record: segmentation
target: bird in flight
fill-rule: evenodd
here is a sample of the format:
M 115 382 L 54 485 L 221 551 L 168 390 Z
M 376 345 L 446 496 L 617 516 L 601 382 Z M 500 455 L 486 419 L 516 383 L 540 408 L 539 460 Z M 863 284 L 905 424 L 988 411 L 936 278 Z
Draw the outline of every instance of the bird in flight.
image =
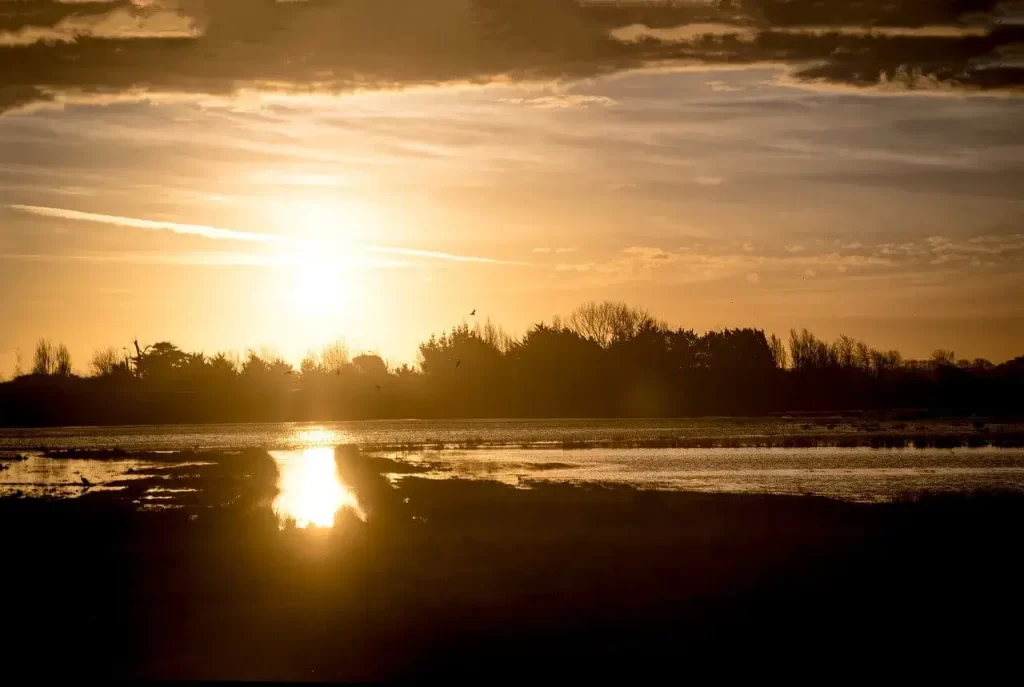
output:
M 84 488 L 88 488 L 92 486 L 92 484 L 85 476 L 81 476 L 80 479 L 82 484 Z
M 476 314 L 476 310 L 475 308 L 471 311 L 470 316 L 475 316 Z
M 458 359 L 455 364 L 455 368 L 459 368 L 461 364 L 461 359 Z
M 383 387 L 379 384 L 376 385 L 376 389 L 379 393 Z

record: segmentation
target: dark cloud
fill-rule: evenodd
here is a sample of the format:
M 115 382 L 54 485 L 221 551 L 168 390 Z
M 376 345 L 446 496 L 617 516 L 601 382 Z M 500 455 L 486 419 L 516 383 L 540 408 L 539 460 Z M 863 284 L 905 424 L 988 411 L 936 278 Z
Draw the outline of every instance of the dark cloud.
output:
M 1024 11 L 1022 4 L 981 0 L 729 0 L 673 6 L 563 0 L 147 0 L 96 2 L 39 0 L 0 0 L 0 70 L 5 76 L 0 92 L 0 111 L 70 91 L 116 94 L 137 90 L 224 94 L 249 85 L 339 91 L 362 87 L 381 88 L 460 81 L 484 82 L 499 79 L 550 79 L 596 75 L 655 62 L 735 64 L 774 62 L 794 65 L 796 78 L 860 86 L 994 88 L 1020 89 L 1024 83 Z
M 629 1 L 582 0 L 606 25 L 622 25 L 623 21 L 655 27 L 667 27 L 687 23 L 718 21 L 742 23 L 765 27 L 808 26 L 895 26 L 910 27 L 940 24 L 955 24 L 993 14 L 998 6 L 1013 4 L 994 0 L 715 0 L 685 3 Z
M 30 27 L 51 27 L 70 17 L 83 17 L 107 14 L 117 7 L 132 7 L 130 0 L 118 0 L 90 2 L 59 2 L 55 0 L 0 0 L 0 31 L 16 31 Z

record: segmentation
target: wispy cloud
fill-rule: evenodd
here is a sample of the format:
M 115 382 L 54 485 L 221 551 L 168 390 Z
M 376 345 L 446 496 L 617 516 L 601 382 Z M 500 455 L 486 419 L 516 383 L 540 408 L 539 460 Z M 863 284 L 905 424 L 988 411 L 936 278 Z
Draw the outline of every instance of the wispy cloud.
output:
M 309 245 L 311 241 L 274 234 L 254 232 L 203 225 L 158 221 L 49 207 L 25 205 L 8 205 L 11 209 L 42 217 L 104 224 L 153 231 L 168 231 L 179 234 L 199 236 L 207 239 L 290 245 L 296 247 Z M 443 261 L 500 265 L 524 265 L 528 263 L 487 257 L 464 255 L 432 250 L 370 244 L 358 245 L 356 249 L 369 253 L 389 254 Z
M 304 267 L 305 261 L 304 257 L 294 254 L 272 255 L 232 252 L 191 252 L 169 253 L 109 252 L 68 253 L 36 253 L 0 254 L 0 261 L 8 261 L 34 263 L 70 263 L 195 266 L 220 267 Z M 381 269 L 410 267 L 410 263 L 401 260 L 363 256 L 331 256 L 329 264 L 340 269 Z
M 618 104 L 615 100 L 606 96 L 567 94 L 557 94 L 528 98 L 509 98 L 499 99 L 499 102 L 518 105 L 523 105 L 543 109 L 559 109 L 582 108 L 593 106 L 607 107 Z
M 191 224 L 149 220 L 112 215 L 84 212 L 67 209 L 16 204 L 8 206 L 15 210 L 44 217 L 96 223 L 154 231 L 168 231 L 180 234 L 200 236 L 211 239 L 267 243 L 282 243 L 289 242 L 288 238 L 278 235 L 244 231 L 214 227 L 209 225 Z
M 501 265 L 524 265 L 529 264 L 523 262 L 497 259 L 488 257 L 470 256 L 437 251 L 397 247 L 373 245 L 368 244 L 361 247 L 366 251 L 380 253 L 403 255 L 411 257 L 418 257 L 458 262 L 490 264 Z

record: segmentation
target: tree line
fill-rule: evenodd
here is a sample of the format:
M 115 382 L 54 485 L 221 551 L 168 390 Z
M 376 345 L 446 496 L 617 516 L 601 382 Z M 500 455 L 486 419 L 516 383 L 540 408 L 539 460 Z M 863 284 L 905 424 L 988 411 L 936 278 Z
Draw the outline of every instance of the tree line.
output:
M 805 330 L 792 330 L 787 341 L 754 328 L 721 329 L 700 334 L 691 329 L 673 328 L 643 309 L 615 302 L 585 303 L 566 317 L 533 325 L 522 337 L 513 337 L 490 321 L 472 326 L 463 323 L 419 345 L 419 366 L 390 366 L 374 353 L 352 356 L 341 341 L 309 353 L 296 368 L 274 352 L 249 350 L 245 356 L 183 351 L 170 342 L 101 349 L 92 356 L 89 375 L 75 376 L 67 347 L 43 339 L 34 350 L 30 371 L 0 385 L 0 424 L 11 426 L 188 422 L 211 422 L 466 417 L 632 417 L 761 414 L 774 412 L 915 409 L 944 414 L 1013 414 L 1024 409 L 1024 356 L 997 366 L 984 359 L 958 360 L 952 351 L 939 349 L 927 360 L 905 360 L 898 351 L 879 351 L 846 335 L 829 342 Z

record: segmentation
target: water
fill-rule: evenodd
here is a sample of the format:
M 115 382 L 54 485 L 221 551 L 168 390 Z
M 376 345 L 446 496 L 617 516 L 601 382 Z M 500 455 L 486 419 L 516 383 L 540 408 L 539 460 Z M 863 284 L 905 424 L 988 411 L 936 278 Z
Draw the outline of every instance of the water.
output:
M 629 484 L 642 488 L 710 492 L 815 494 L 856 501 L 890 500 L 907 492 L 988 489 L 1024 490 L 1024 448 L 844 448 L 820 444 L 807 448 L 756 447 L 764 438 L 810 437 L 827 445 L 830 437 L 870 436 L 872 432 L 895 432 L 895 423 L 753 419 L 590 421 L 402 421 L 302 424 L 265 424 L 0 430 L 0 495 L 74 497 L 107 489 L 153 467 L 187 466 L 186 457 L 175 464 L 173 451 L 205 451 L 214 461 L 218 451 L 251 446 L 267 450 L 277 465 L 278 479 L 274 508 L 282 521 L 301 527 L 330 525 L 337 511 L 344 508 L 365 519 L 356 495 L 339 480 L 334 460 L 335 446 L 357 444 L 366 455 L 389 459 L 381 468 L 394 485 L 407 478 L 493 480 L 523 488 L 542 482 Z M 657 448 L 643 443 L 691 437 L 752 444 L 737 448 Z M 94 460 L 87 457 L 44 458 L 42 450 L 115 449 L 126 452 L 123 460 Z M 905 434 L 968 433 L 973 425 L 961 422 L 900 425 Z M 136 503 L 145 508 L 174 507 L 178 493 L 171 483 L 148 491 Z M 152 463 L 152 451 L 173 452 Z M 14 460 L 15 451 L 28 454 L 27 460 Z M 82 476 L 95 486 L 83 489 Z
M 116 491 L 122 487 L 108 486 L 112 483 L 143 478 L 146 470 L 169 467 L 183 467 L 196 464 L 183 461 L 167 463 L 127 458 L 123 460 L 61 459 L 47 458 L 37 452 L 32 452 L 19 458 L 0 456 L 0 496 L 15 494 L 31 497 L 48 497 L 61 498 L 76 497 L 91 492 Z M 159 501 L 155 493 L 152 501 Z
M 471 421 L 399 420 L 319 423 L 266 423 L 0 429 L 0 450 L 38 450 L 116 448 L 132 451 L 215 449 L 258 447 L 270 450 L 295 450 L 313 445 L 354 444 L 365 446 L 439 445 L 508 446 L 632 442 L 639 443 L 670 439 L 744 439 L 835 436 L 865 436 L 880 432 L 896 432 L 904 435 L 962 433 L 974 431 L 971 421 L 886 422 L 853 419 L 749 418 L 701 418 L 689 419 L 591 420 L 475 420 Z M 986 430 L 1021 429 L 1021 425 L 988 424 Z
M 984 448 L 928 449 L 817 448 L 621 449 L 487 449 L 468 451 L 393 452 L 384 454 L 401 462 L 412 462 L 425 471 L 409 473 L 398 470 L 387 475 L 394 483 L 411 476 L 441 479 L 493 480 L 516 486 L 529 486 L 537 482 L 604 483 L 627 484 L 646 489 L 744 493 L 814 494 L 855 501 L 887 501 L 912 491 L 959 491 L 979 489 L 1011 489 L 1024 491 L 1024 450 Z
M 270 451 L 279 472 L 278 491 L 272 507 L 283 525 L 292 524 L 299 528 L 332 526 L 337 512 L 344 507 L 350 509 L 362 520 L 366 521 L 366 516 L 353 492 L 341 482 L 336 468 L 334 451 L 331 446 L 307 448 L 295 451 Z

